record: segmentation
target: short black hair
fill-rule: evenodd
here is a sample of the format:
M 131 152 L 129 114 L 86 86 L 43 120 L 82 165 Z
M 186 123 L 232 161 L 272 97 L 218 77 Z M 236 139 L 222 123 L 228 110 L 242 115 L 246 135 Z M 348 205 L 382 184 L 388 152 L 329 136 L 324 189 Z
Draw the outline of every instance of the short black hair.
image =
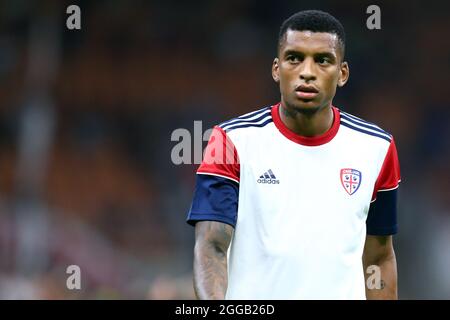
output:
M 330 14 L 326 12 L 318 10 L 306 10 L 295 13 L 283 22 L 280 28 L 278 39 L 278 50 L 279 50 L 284 40 L 287 30 L 300 31 L 322 32 L 336 34 L 341 46 L 342 52 L 342 59 L 344 58 L 345 48 L 345 33 L 343 25 L 334 17 Z

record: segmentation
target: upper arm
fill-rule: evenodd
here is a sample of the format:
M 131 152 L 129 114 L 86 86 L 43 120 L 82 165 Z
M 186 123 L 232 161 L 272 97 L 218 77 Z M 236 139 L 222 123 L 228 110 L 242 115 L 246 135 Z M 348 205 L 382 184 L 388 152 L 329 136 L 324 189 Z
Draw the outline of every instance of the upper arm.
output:
M 212 221 L 200 221 L 195 224 L 195 230 L 196 246 L 204 247 L 204 246 L 212 248 L 225 254 L 227 251 L 230 244 L 233 233 L 233 227 L 230 225 L 222 222 Z
M 367 233 L 371 235 L 380 236 L 385 236 L 397 233 L 397 191 L 401 178 L 400 173 L 400 169 L 397 152 L 394 140 L 392 139 L 374 187 L 371 204 L 367 218 Z
M 392 235 L 382 236 L 367 235 L 364 248 L 363 257 L 364 264 L 376 264 L 380 261 L 392 257 L 394 254 L 393 243 L 393 239 Z
M 215 127 L 212 133 L 204 154 L 204 159 L 197 171 L 195 188 L 193 200 L 188 214 L 187 221 L 189 224 L 194 225 L 199 221 L 214 221 L 226 223 L 234 227 L 237 221 L 238 202 L 239 194 L 239 182 L 240 168 L 237 156 L 237 151 L 231 141 L 226 134 L 221 128 Z M 222 144 L 226 144 L 225 148 Z

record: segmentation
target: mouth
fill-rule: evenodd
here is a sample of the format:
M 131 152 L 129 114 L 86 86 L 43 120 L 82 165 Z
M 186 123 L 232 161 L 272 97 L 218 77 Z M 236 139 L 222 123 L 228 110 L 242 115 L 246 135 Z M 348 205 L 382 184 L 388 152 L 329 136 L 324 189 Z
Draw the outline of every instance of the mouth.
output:
M 295 90 L 296 96 L 301 99 L 311 99 L 315 98 L 318 94 L 319 92 L 317 88 L 311 85 L 300 85 L 295 88 Z

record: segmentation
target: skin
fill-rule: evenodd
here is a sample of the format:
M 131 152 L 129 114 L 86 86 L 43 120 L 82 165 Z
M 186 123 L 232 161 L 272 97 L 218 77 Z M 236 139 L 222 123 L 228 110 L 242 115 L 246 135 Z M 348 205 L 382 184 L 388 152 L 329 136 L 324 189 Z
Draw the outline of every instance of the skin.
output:
M 279 46 L 278 55 L 273 61 L 272 70 L 273 79 L 280 85 L 281 100 L 280 117 L 284 124 L 292 131 L 303 136 L 316 136 L 325 133 L 331 126 L 333 122 L 332 101 L 338 87 L 342 87 L 347 82 L 349 75 L 349 68 L 347 62 L 343 61 L 343 49 L 336 35 L 328 33 L 317 33 L 306 31 L 287 31 Z M 220 222 L 210 221 L 201 221 L 196 224 L 195 231 L 196 238 L 194 252 L 194 286 L 197 299 L 224 299 L 227 287 L 227 253 L 232 237 L 234 229 L 229 225 Z M 380 237 L 367 235 L 363 257 L 364 271 L 369 265 L 379 265 L 385 288 L 369 290 L 366 286 L 366 295 L 368 299 L 397 299 L 397 279 L 395 255 L 392 246 L 392 237 Z M 296 87 L 303 84 L 312 85 L 319 91 L 315 98 L 309 99 L 302 99 L 297 96 Z M 366 278 L 371 275 L 365 274 Z
M 196 223 L 195 230 L 194 265 L 194 287 L 197 298 L 203 300 L 221 300 L 225 298 L 227 283 L 227 252 L 234 230 L 232 226 L 221 222 L 211 221 L 200 221 Z
M 280 117 L 284 124 L 292 131 L 300 135 L 310 137 L 319 135 L 326 132 L 331 126 L 333 122 L 333 113 L 331 107 L 332 100 L 336 92 L 336 86 L 342 87 L 347 82 L 349 75 L 349 68 L 347 62 L 343 61 L 341 46 L 336 34 L 327 33 L 319 33 L 307 31 L 294 31 L 288 29 L 281 44 L 279 45 L 278 56 L 274 59 L 272 67 L 272 74 L 274 81 L 280 85 L 281 100 Z M 314 99 L 302 99 L 296 96 L 296 86 L 303 85 L 312 85 L 320 92 Z
M 394 300 L 398 299 L 397 286 L 397 266 L 395 254 L 393 247 L 393 243 L 392 236 L 377 236 L 367 235 L 363 255 L 363 266 L 365 271 L 371 264 L 380 267 L 382 286 L 381 284 L 381 289 L 369 289 L 366 284 L 366 296 L 368 300 Z M 366 283 L 370 274 L 365 272 L 365 278 Z

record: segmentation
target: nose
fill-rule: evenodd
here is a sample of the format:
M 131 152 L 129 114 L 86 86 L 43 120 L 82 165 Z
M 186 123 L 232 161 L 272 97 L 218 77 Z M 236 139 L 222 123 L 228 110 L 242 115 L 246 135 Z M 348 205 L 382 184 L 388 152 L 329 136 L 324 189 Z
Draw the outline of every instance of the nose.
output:
M 314 69 L 314 61 L 312 58 L 308 57 L 303 61 L 299 75 L 302 80 L 307 81 L 305 82 L 311 81 L 316 79 L 316 77 Z

